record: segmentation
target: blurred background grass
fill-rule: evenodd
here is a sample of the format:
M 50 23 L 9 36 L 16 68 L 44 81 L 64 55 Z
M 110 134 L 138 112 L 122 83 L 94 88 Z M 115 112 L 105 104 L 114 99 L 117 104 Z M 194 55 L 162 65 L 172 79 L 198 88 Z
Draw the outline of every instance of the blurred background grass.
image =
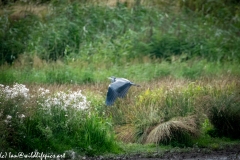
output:
M 195 79 L 202 76 L 217 76 L 229 74 L 239 75 L 240 48 L 239 27 L 240 23 L 239 12 L 238 1 L 223 1 L 213 2 L 193 0 L 184 2 L 176 0 L 170 2 L 166 1 L 151 1 L 138 0 L 134 1 L 61 1 L 25 1 L 2 1 L 0 24 L 1 28 L 0 35 L 1 44 L 0 49 L 1 75 L 0 82 L 5 84 L 14 82 L 39 83 L 70 83 L 103 82 L 107 76 L 113 75 L 126 77 L 141 81 L 150 80 L 167 76 Z

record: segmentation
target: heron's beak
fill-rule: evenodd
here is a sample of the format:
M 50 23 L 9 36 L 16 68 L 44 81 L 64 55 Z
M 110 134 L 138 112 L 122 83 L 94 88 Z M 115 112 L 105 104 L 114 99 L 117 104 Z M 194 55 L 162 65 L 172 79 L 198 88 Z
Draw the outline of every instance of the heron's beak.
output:
M 109 77 L 107 78 L 111 80 L 113 78 Z

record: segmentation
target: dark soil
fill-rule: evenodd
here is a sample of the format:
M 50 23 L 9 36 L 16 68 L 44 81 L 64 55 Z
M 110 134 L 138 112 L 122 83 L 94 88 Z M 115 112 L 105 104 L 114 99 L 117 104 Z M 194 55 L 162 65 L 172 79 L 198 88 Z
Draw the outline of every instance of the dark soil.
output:
M 82 159 L 99 160 L 111 159 L 114 160 L 124 160 L 128 159 L 135 160 L 182 160 L 240 160 L 240 144 L 238 145 L 225 147 L 222 149 L 214 150 L 199 148 L 195 148 L 183 150 L 183 149 L 167 151 L 163 152 L 160 151 L 155 153 L 150 153 L 146 154 L 146 153 L 139 154 L 135 154 L 116 156 L 111 156 L 107 157 L 103 156 L 93 157 L 82 157 Z

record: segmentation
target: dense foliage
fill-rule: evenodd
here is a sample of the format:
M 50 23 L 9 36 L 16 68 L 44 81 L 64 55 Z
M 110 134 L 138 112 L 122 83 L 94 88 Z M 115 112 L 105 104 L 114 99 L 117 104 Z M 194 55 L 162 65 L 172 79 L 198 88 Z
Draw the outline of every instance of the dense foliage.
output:
M 4 10 L 1 14 L 0 24 L 2 29 L 0 34 L 1 44 L 1 63 L 7 62 L 11 63 L 17 58 L 19 54 L 25 54 L 29 56 L 33 54 L 48 61 L 64 58 L 95 57 L 102 60 L 106 59 L 115 62 L 125 57 L 130 58 L 140 57 L 146 55 L 150 55 L 154 57 L 171 59 L 174 56 L 184 55 L 183 61 L 194 57 L 202 57 L 212 61 L 239 61 L 240 57 L 239 52 L 239 45 L 240 39 L 238 35 L 240 22 L 237 7 L 228 3 L 219 2 L 220 6 L 212 2 L 209 10 L 205 8 L 206 3 L 201 3 L 196 0 L 191 3 L 181 3 L 182 8 L 189 8 L 197 12 L 191 11 L 179 13 L 173 10 L 163 11 L 156 7 L 141 5 L 137 5 L 129 9 L 126 3 L 117 3 L 116 7 L 111 7 L 104 5 L 90 5 L 87 3 L 80 3 L 76 2 L 56 5 L 49 5 L 46 12 L 41 14 L 41 18 L 26 8 L 23 15 L 12 16 L 10 12 Z M 224 11 L 229 13 L 219 15 L 219 13 Z

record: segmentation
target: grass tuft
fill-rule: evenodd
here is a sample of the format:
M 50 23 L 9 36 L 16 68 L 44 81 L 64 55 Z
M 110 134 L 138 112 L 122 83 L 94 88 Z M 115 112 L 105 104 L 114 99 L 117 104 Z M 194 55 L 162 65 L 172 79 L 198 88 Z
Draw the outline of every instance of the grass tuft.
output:
M 180 141 L 181 139 L 181 142 L 186 144 L 187 143 L 182 140 L 182 135 L 187 134 L 190 136 L 196 136 L 199 134 L 199 130 L 196 123 L 196 118 L 193 116 L 187 116 L 189 117 L 179 118 L 175 118 L 170 120 L 166 122 L 161 123 L 154 127 L 148 135 L 146 141 L 146 143 L 158 143 L 156 144 L 163 143 L 171 143 L 172 140 Z M 188 138 L 186 141 L 190 141 Z

